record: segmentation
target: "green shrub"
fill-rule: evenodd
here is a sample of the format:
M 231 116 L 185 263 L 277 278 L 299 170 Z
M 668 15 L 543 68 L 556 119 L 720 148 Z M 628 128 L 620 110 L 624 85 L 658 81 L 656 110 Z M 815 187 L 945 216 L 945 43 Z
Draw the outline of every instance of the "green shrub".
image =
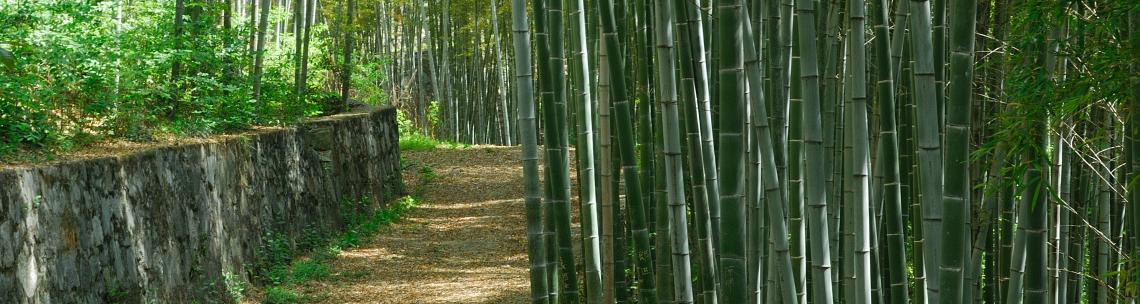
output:
M 223 281 L 225 285 L 227 296 L 236 303 L 241 303 L 244 297 L 245 291 L 248 287 L 245 281 L 239 276 L 231 272 L 227 271 L 223 273 Z
M 282 235 L 270 232 L 266 234 L 263 243 L 258 249 L 256 253 L 258 258 L 257 261 L 258 267 L 261 271 L 260 280 L 269 284 L 278 285 L 287 281 L 289 274 L 288 263 L 293 259 L 293 252 L 288 243 L 288 240 Z
M 276 286 L 271 286 L 266 291 L 264 303 L 273 304 L 277 304 L 300 303 L 301 297 L 297 293 L 287 288 Z
M 295 263 L 293 266 L 291 273 L 291 281 L 294 283 L 302 283 L 306 281 L 323 279 L 329 277 L 330 273 L 329 267 L 323 263 L 323 261 L 315 258 L 312 258 Z
M 352 79 L 352 86 L 360 97 L 362 103 L 375 106 L 388 105 L 388 96 L 384 89 L 383 85 L 387 80 L 387 76 L 383 73 L 385 70 L 384 66 L 388 65 L 388 60 L 383 58 L 375 57 L 369 58 L 361 58 L 358 64 L 354 64 L 354 71 Z

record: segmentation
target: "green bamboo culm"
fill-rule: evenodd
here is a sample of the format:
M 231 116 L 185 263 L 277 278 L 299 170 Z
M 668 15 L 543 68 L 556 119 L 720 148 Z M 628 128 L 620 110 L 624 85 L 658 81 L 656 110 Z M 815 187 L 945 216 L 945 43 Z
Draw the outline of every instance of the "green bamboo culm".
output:
M 800 52 L 799 43 L 792 43 L 791 60 L 788 81 L 788 238 L 790 242 L 792 270 L 796 275 L 796 288 L 798 295 L 799 303 L 807 303 L 807 225 L 804 215 L 804 96 L 803 83 L 799 82 L 800 70 Z M 796 36 L 799 32 L 796 27 L 792 27 L 792 36 Z
M 664 161 L 654 161 L 654 165 L 659 167 L 654 170 L 659 176 L 655 176 L 655 180 L 661 181 L 654 185 L 656 194 L 652 203 L 654 207 L 650 212 L 654 220 L 651 225 L 654 229 L 652 233 L 653 249 L 654 271 L 658 303 L 663 304 L 673 303 L 675 299 L 674 281 L 674 266 L 672 262 L 672 249 L 673 229 L 670 225 L 670 207 L 667 198 L 665 167 Z M 663 150 L 658 149 L 654 157 L 660 160 L 664 160 L 666 156 Z M 663 136 L 654 136 L 653 141 L 658 142 L 664 142 Z M 663 135 L 655 129 L 656 134 Z M 659 105 L 652 105 L 658 108 Z
M 714 135 L 712 127 L 711 86 L 707 59 L 706 37 L 705 33 L 707 24 L 702 17 L 701 0 L 681 1 L 681 10 L 686 18 L 685 22 L 688 34 L 683 37 L 690 59 L 687 63 L 691 68 L 695 90 L 696 122 L 699 130 L 702 161 L 705 181 L 704 182 L 708 203 L 712 232 L 709 236 L 713 244 L 713 255 L 719 257 L 719 253 L 714 250 L 719 247 L 720 211 L 720 190 L 719 171 L 717 166 Z M 719 276 L 714 283 L 719 291 L 720 281 Z
M 1031 164 L 1026 172 L 1026 185 L 1021 208 L 1027 209 L 1025 221 L 1024 282 L 1024 303 L 1045 303 L 1048 296 L 1047 282 L 1048 250 L 1047 215 L 1048 203 L 1051 197 L 1047 190 L 1048 176 L 1043 173 L 1044 169 L 1048 167 L 1046 157 Z M 1046 143 L 1042 139 L 1042 146 L 1036 148 L 1044 150 Z M 1039 138 L 1045 138 L 1045 136 L 1038 134 Z
M 1064 202 L 1073 202 L 1071 192 L 1071 148 L 1058 137 L 1055 154 L 1058 165 L 1056 176 L 1058 188 L 1052 191 L 1058 194 L 1058 203 L 1054 207 L 1051 203 L 1051 208 L 1057 208 L 1057 222 L 1058 232 L 1053 242 L 1061 247 L 1056 251 L 1056 266 L 1052 271 L 1055 279 L 1053 291 L 1058 302 L 1063 303 L 1068 300 L 1070 267 L 1068 262 L 1077 259 L 1072 252 L 1070 233 L 1070 218 L 1073 214 L 1059 205 Z M 981 257 L 970 255 L 971 261 L 966 263 L 966 279 L 968 283 L 964 289 L 966 294 L 976 291 L 977 267 L 970 266 Z M 975 284 L 968 284 L 972 278 Z M 989 228 L 984 226 L 980 228 Z
M 1022 303 L 1023 285 L 1023 281 L 1025 269 L 1026 249 L 1026 242 L 1027 234 L 1025 230 L 1026 227 L 1023 221 L 1027 218 L 1029 208 L 1022 208 L 1029 203 L 1029 193 L 1025 191 L 1021 200 L 1017 205 L 1017 212 L 1016 221 L 1017 227 L 1011 239 L 1010 259 L 1009 264 L 1009 274 L 1007 278 L 1007 288 L 1005 298 L 1005 303 L 1012 304 L 1017 304 Z
M 609 67 L 611 96 L 614 101 L 614 115 L 613 119 L 616 124 L 616 138 L 618 142 L 618 151 L 627 192 L 626 201 L 634 247 L 635 259 L 641 303 L 655 303 L 657 299 L 653 274 L 652 261 L 648 258 L 651 252 L 649 234 L 646 217 L 646 202 L 643 196 L 643 186 L 639 180 L 636 156 L 635 152 L 632 108 L 627 91 L 627 85 L 620 41 L 618 35 L 618 26 L 615 20 L 614 7 L 614 0 L 599 1 L 605 44 L 607 51 L 606 63 Z
M 706 156 L 703 149 L 703 141 L 698 115 L 699 111 L 696 78 L 697 69 L 701 69 L 692 58 L 694 46 L 679 48 L 681 80 L 680 90 L 684 111 L 688 150 L 686 155 L 690 165 L 689 175 L 692 189 L 693 214 L 695 218 L 699 272 L 697 281 L 700 285 L 700 302 L 705 303 L 716 304 L 719 284 L 715 246 L 713 239 L 714 230 L 710 212 L 710 196 L 706 181 Z M 679 41 L 688 41 L 691 36 L 692 26 L 690 25 L 687 8 L 690 4 L 685 1 L 677 1 L 676 5 L 682 19 L 678 23 Z
M 788 189 L 788 215 L 789 237 L 798 302 L 807 304 L 807 236 L 807 230 L 804 213 L 803 180 L 803 102 L 800 78 L 801 68 L 800 44 L 794 43 L 790 63 L 788 119 L 788 137 L 787 150 L 788 164 L 787 169 Z M 793 27 L 792 38 L 798 34 L 798 30 Z
M 1014 262 L 1013 266 L 1022 265 L 1020 269 L 1010 275 L 1009 297 L 1013 299 L 1017 295 L 1016 302 L 1012 300 L 1008 303 L 1021 303 L 1020 293 L 1024 291 L 1024 287 L 1020 282 L 1024 281 L 1026 271 L 1024 265 L 1026 258 L 1026 233 L 1024 229 L 1019 229 L 1013 253 Z M 1094 182 L 1096 189 L 1095 199 L 1097 204 L 1093 212 L 1096 218 L 1096 230 L 1103 231 L 1111 231 L 1111 194 L 1110 185 L 1100 181 Z M 1109 258 L 1111 254 L 1111 246 L 1107 240 L 1097 239 L 1094 259 L 1096 269 L 1094 274 L 1098 278 L 1110 276 L 1111 268 Z M 1091 279 L 1088 285 L 1097 287 L 1090 290 L 1089 302 L 1093 302 L 1093 298 L 1097 304 L 1109 304 L 1110 288 L 1107 284 L 1101 284 Z M 1098 173 L 1104 176 L 1111 176 L 1111 170 L 1101 168 Z M 1016 285 L 1014 279 L 1018 280 Z M 1092 255 L 1092 248 L 1089 253 Z
M 659 202 L 655 189 L 658 184 L 655 180 L 655 174 L 657 153 L 654 140 L 654 134 L 658 124 L 655 120 L 651 79 L 651 71 L 653 60 L 649 40 L 647 14 L 645 9 L 646 0 L 629 1 L 631 17 L 628 21 L 634 25 L 634 39 L 629 50 L 630 60 L 626 62 L 633 75 L 629 83 L 633 91 L 632 97 L 634 102 L 633 112 L 637 118 L 634 127 L 637 140 L 634 147 L 637 148 L 640 180 L 644 186 L 644 199 L 648 202 L 646 206 L 647 216 L 647 226 L 650 231 L 651 237 L 657 235 L 656 210 L 658 203 L 664 204 L 664 200 Z M 664 278 L 660 272 L 654 271 L 658 278 L 655 288 L 659 292 L 665 292 Z M 667 267 L 663 265 L 654 265 L 658 267 Z M 656 260 L 655 256 L 650 258 Z M 656 238 L 652 239 L 656 243 Z
M 850 141 L 850 163 L 846 164 L 850 170 L 847 183 L 850 187 L 851 200 L 845 202 L 844 208 L 849 211 L 843 215 L 849 217 L 847 223 L 851 223 L 851 227 L 843 227 L 850 232 L 850 248 L 843 249 L 854 259 L 846 263 L 852 267 L 844 270 L 853 278 L 854 284 L 843 289 L 847 291 L 845 299 L 856 304 L 870 304 L 872 297 L 871 257 L 872 220 L 869 178 L 870 174 L 870 143 L 867 112 L 866 57 L 866 47 L 851 47 L 848 51 L 848 56 L 846 72 L 845 91 L 851 107 L 845 110 L 848 136 L 846 140 Z M 865 1 L 848 1 L 848 10 L 849 32 L 846 37 L 848 46 L 861 46 L 865 44 Z
M 761 66 L 760 57 L 757 53 L 757 45 L 764 39 L 756 39 L 752 32 L 751 9 L 755 5 L 749 5 L 749 1 L 742 1 L 740 22 L 743 40 L 742 58 L 746 83 L 744 97 L 746 106 L 745 121 L 745 138 L 746 142 L 745 157 L 745 207 L 748 212 L 746 216 L 746 268 L 748 272 L 749 302 L 764 301 L 768 299 L 775 300 L 774 296 L 778 291 L 769 280 L 775 280 L 771 268 L 780 264 L 770 262 L 774 255 L 769 250 L 771 246 L 769 239 L 773 230 L 763 210 L 766 202 L 761 169 L 762 159 L 758 126 L 778 125 L 776 116 L 761 118 L 757 113 L 756 104 L 780 99 L 763 96 L 774 89 L 762 87 L 764 73 Z M 775 150 L 779 150 L 781 145 L 777 138 Z M 781 167 L 776 167 L 778 175 L 783 175 Z M 779 128 L 775 128 L 776 134 L 780 134 Z M 769 113 L 773 112 L 771 108 L 766 108 Z M 780 184 L 781 190 L 784 185 Z
M 598 101 L 598 181 L 599 191 L 602 244 L 602 255 L 603 303 L 613 303 L 617 295 L 615 290 L 619 273 L 616 262 L 617 245 L 615 241 L 615 226 L 617 213 L 616 208 L 617 197 L 613 169 L 611 128 L 609 72 L 607 64 L 598 64 Z M 607 58 L 604 40 L 597 40 L 599 62 L 604 62 Z M 591 11 L 597 12 L 597 8 Z
M 749 298 L 748 273 L 753 270 L 747 268 L 746 257 L 747 204 L 744 199 L 746 183 L 745 172 L 746 161 L 743 152 L 746 148 L 746 105 L 744 101 L 745 78 L 743 72 L 741 11 L 742 5 L 741 0 L 717 0 L 716 5 L 716 17 L 714 21 L 717 32 L 715 49 L 720 58 L 717 64 L 718 77 L 717 96 L 719 103 L 719 114 L 720 129 L 717 161 L 721 176 L 720 209 L 721 213 L 719 247 L 722 288 L 720 303 L 745 303 Z
M 974 243 L 970 251 L 971 262 L 966 263 L 966 280 L 975 279 L 972 287 L 969 283 L 964 288 L 963 299 L 967 298 L 967 293 L 983 294 L 987 297 L 986 302 L 994 302 L 1000 297 L 1001 291 L 997 288 L 998 274 L 1000 265 L 995 251 L 986 252 L 987 246 L 997 247 L 998 232 L 992 230 L 999 219 L 997 215 L 1003 212 L 999 208 L 998 198 L 1002 197 L 999 190 L 1002 185 L 995 183 L 990 183 L 984 191 L 982 196 L 981 211 L 993 216 L 983 217 L 975 230 L 983 232 L 994 231 L 994 236 L 987 233 L 979 233 L 979 237 Z M 1007 145 L 999 142 L 992 155 L 990 167 L 985 178 L 990 181 L 998 181 L 1002 176 L 1002 166 L 1005 162 Z M 988 269 L 986 280 L 989 290 L 979 289 L 980 280 L 979 275 L 982 271 L 982 264 L 977 262 L 982 259 L 984 254 L 988 263 L 985 267 L 991 267 L 999 269 Z M 1061 300 L 1060 303 L 1072 303 L 1076 300 Z M 1072 250 L 1079 253 L 1083 250 Z M 1079 205 L 1075 209 L 1080 210 Z
M 671 261 L 660 260 L 656 263 L 672 263 L 673 295 L 672 303 L 689 304 L 694 302 L 694 295 L 691 277 L 690 250 L 688 243 L 688 224 L 685 200 L 683 163 L 681 153 L 681 135 L 674 63 L 675 52 L 673 46 L 673 24 L 675 20 L 672 4 L 665 1 L 655 1 L 654 18 L 656 26 L 654 28 L 654 40 L 656 45 L 658 97 L 660 104 L 661 122 L 663 142 L 662 148 L 665 156 L 666 198 L 669 208 L 669 232 Z M 665 251 L 664 247 L 657 250 Z
M 900 185 L 899 152 L 897 128 L 895 118 L 896 97 L 894 81 L 897 66 L 893 63 L 894 53 L 891 43 L 898 41 L 901 48 L 901 39 L 891 40 L 888 17 L 889 0 L 874 0 L 872 14 L 875 38 L 873 47 L 877 66 L 877 108 L 879 112 L 880 132 L 878 146 L 883 179 L 878 196 L 883 207 L 882 224 L 886 239 L 879 244 L 885 244 L 886 256 L 887 281 L 885 295 L 890 303 L 908 303 L 908 279 L 907 275 L 905 224 L 902 216 L 903 210 L 902 197 Z
M 972 82 L 974 58 L 973 53 L 977 1 L 973 0 L 952 1 L 950 40 L 950 68 L 948 88 L 948 103 L 945 108 L 945 122 L 946 146 L 944 151 L 943 194 L 943 254 L 941 264 L 941 303 L 958 303 L 969 300 L 963 298 L 965 285 L 964 271 L 967 261 L 971 261 L 969 254 L 968 234 L 972 231 L 968 224 L 970 214 L 970 194 L 972 189 L 970 179 L 969 143 L 971 134 L 971 118 L 973 87 Z
M 892 42 L 892 47 L 896 47 L 901 53 L 898 59 L 899 82 L 896 99 L 899 104 L 899 125 L 900 179 L 901 183 L 900 190 L 904 211 L 911 228 L 909 242 L 913 249 L 907 254 L 911 259 L 912 278 L 915 281 L 908 296 L 915 302 L 926 303 L 926 277 L 924 257 L 921 218 L 921 208 L 918 196 L 918 167 L 916 139 L 914 135 L 917 130 L 915 126 L 917 117 L 914 95 L 914 66 L 913 51 L 910 45 L 911 36 L 908 30 L 899 30 L 899 37 Z M 899 20 L 909 20 L 909 7 L 910 1 L 899 1 L 896 6 L 896 12 Z M 905 28 L 909 26 L 901 26 L 896 28 Z M 897 14 L 905 11 L 907 14 Z
M 583 242 L 584 277 L 586 288 L 586 303 L 601 303 L 603 296 L 601 262 L 601 251 L 599 237 L 599 219 L 595 178 L 595 145 L 593 129 L 594 119 L 593 99 L 591 93 L 591 81 L 589 65 L 589 56 L 587 52 L 585 8 L 584 0 L 570 0 L 570 43 L 572 50 L 570 70 L 575 92 L 575 101 L 578 105 L 577 123 L 579 132 L 577 149 L 579 192 L 581 226 Z
M 536 33 L 535 42 L 538 75 L 539 101 L 543 117 L 543 145 L 544 149 L 543 194 L 545 201 L 543 211 L 544 246 L 547 251 L 546 256 L 547 290 L 550 303 L 557 303 L 561 301 L 563 282 L 561 274 L 562 269 L 559 265 L 558 216 L 558 209 L 557 205 L 560 200 L 556 197 L 562 193 L 559 181 L 555 179 L 556 171 L 562 171 L 552 163 L 557 161 L 557 147 L 559 140 L 557 135 L 558 125 L 557 115 L 553 101 L 554 97 L 552 65 L 549 45 L 550 33 L 549 24 L 547 20 L 546 0 L 533 0 Z
M 939 303 L 940 277 L 936 271 L 941 265 L 941 258 L 943 249 L 941 245 L 943 212 L 942 203 L 943 198 L 941 140 L 939 133 L 939 101 L 935 92 L 934 51 L 932 45 L 931 23 L 930 19 L 931 13 L 929 0 L 910 2 L 911 15 L 910 20 L 912 49 L 914 57 L 914 85 L 913 90 L 917 108 L 916 113 L 916 131 L 915 135 L 918 163 L 920 203 L 922 210 L 922 232 L 924 264 L 926 298 L 931 303 Z
M 947 48 L 946 44 L 947 40 L 946 29 L 947 25 L 946 18 L 947 4 L 950 0 L 928 0 L 932 2 L 932 39 L 935 88 L 936 99 L 938 103 L 937 115 L 940 134 L 944 135 L 947 115 L 946 110 L 945 92 L 946 84 L 946 60 Z
M 658 296 L 658 303 L 668 304 L 677 301 L 683 297 L 675 288 L 682 278 L 691 278 L 691 264 L 687 258 L 692 255 L 688 248 L 687 227 L 685 233 L 686 238 L 679 240 L 685 243 L 685 252 L 674 252 L 675 248 L 677 228 L 672 225 L 672 208 L 669 195 L 666 158 L 668 157 L 662 146 L 666 140 L 662 120 L 664 114 L 661 93 L 664 88 L 659 79 L 653 76 L 657 74 L 659 56 L 665 56 L 659 51 L 662 45 L 656 37 L 659 27 L 656 5 L 655 1 L 638 1 L 642 12 L 640 19 L 644 36 L 642 50 L 645 63 L 645 71 L 642 79 L 647 85 L 646 99 L 641 102 L 646 103 L 652 134 L 651 143 L 648 147 L 653 153 L 651 157 L 654 161 L 650 162 L 642 161 L 645 166 L 653 166 L 652 179 L 644 179 L 644 183 L 654 185 L 652 203 L 655 221 L 651 223 L 654 229 L 656 280 Z M 685 255 L 686 276 L 675 276 L 681 265 L 673 263 L 673 257 L 679 254 Z M 670 83 L 673 89 L 672 103 L 677 103 L 675 73 Z M 687 297 L 691 303 L 693 292 L 691 282 L 688 282 Z M 682 215 L 686 211 L 682 191 L 682 199 L 678 201 L 681 205 Z M 673 53 L 667 52 L 671 62 L 675 60 Z M 666 23 L 664 28 L 672 30 L 671 23 Z M 684 183 L 678 183 L 679 188 Z
M 515 59 L 515 89 L 522 146 L 522 157 L 525 185 L 525 201 L 527 232 L 527 243 L 530 271 L 531 304 L 546 304 L 548 300 L 547 276 L 545 266 L 546 257 L 543 239 L 542 206 L 542 193 L 539 183 L 537 132 L 531 56 L 529 23 L 526 13 L 526 0 L 512 0 L 512 25 Z
M 1130 78 L 1131 95 L 1129 101 L 1130 112 L 1126 126 L 1132 136 L 1127 138 L 1126 142 L 1130 147 L 1127 157 L 1127 162 L 1129 166 L 1127 181 L 1136 181 L 1140 175 L 1140 126 L 1140 77 L 1135 76 L 1140 74 L 1140 60 L 1134 60 L 1131 68 L 1133 77 Z M 1133 9 L 1129 15 L 1129 43 L 1134 53 L 1140 51 L 1140 10 Z M 1131 210 L 1140 210 L 1140 183 L 1130 182 L 1128 188 L 1128 194 Z M 1134 229 L 1140 230 L 1140 212 L 1134 212 L 1130 221 Z M 1132 257 L 1140 256 L 1140 239 L 1133 241 Z M 1133 259 L 1132 269 L 1140 268 L 1140 260 Z
M 795 304 L 799 301 L 795 274 L 790 253 L 790 245 L 786 236 L 788 232 L 785 210 L 787 204 L 778 170 L 775 150 L 780 149 L 774 144 L 773 133 L 780 132 L 778 128 L 771 128 L 769 124 L 768 106 L 762 87 L 762 73 L 759 54 L 754 43 L 754 33 L 752 29 L 748 10 L 742 10 L 743 46 L 744 63 L 747 85 L 751 90 L 748 101 L 752 109 L 754 133 L 761 170 L 760 182 L 763 191 L 761 200 L 764 204 L 763 212 L 767 217 L 770 234 L 772 255 L 768 260 L 771 274 L 758 280 L 768 280 L 774 277 L 778 279 L 768 291 L 773 291 L 770 298 L 779 298 L 781 303 Z M 728 115 L 721 114 L 722 119 Z M 765 261 L 757 261 L 763 265 Z
M 558 248 L 558 258 L 560 266 L 561 298 L 570 303 L 577 303 L 579 297 L 577 268 L 572 247 L 570 195 L 571 191 L 569 172 L 569 148 L 566 79 L 566 59 L 565 54 L 562 0 L 545 0 L 549 62 L 548 68 L 550 74 L 544 74 L 550 87 L 551 97 L 543 103 L 550 106 L 544 109 L 544 116 L 549 119 L 546 130 L 547 138 L 545 145 L 548 158 L 544 160 L 549 166 L 553 192 L 549 194 L 553 202 Z
M 1056 54 L 1050 43 L 1036 37 L 1026 37 L 1012 44 L 1021 51 L 1012 60 L 1022 59 L 1020 69 L 1011 72 L 1012 83 L 1016 84 L 1016 92 L 1009 95 L 1016 106 L 1015 114 L 1023 123 L 1024 128 L 1017 128 L 1016 147 L 1021 153 L 1027 167 L 1021 208 L 1026 209 L 1024 221 L 1025 244 L 1024 248 L 1023 303 L 1045 303 L 1051 296 L 1048 271 L 1050 251 L 1049 247 L 1050 231 L 1049 207 L 1054 201 L 1050 192 L 1049 157 L 1049 112 L 1054 110 L 1053 97 L 1046 93 L 1056 89 L 1052 66 Z M 1032 20 L 1025 23 L 1021 30 L 1026 33 L 1049 33 L 1057 21 L 1045 8 L 1046 1 L 1029 1 L 1029 16 Z M 1115 257 L 1106 258 L 1098 258 L 1098 263 L 1109 263 L 1112 272 L 1119 268 Z M 1108 219 L 1111 231 L 1119 228 L 1115 215 Z M 1098 302 L 1105 297 L 1116 298 L 1105 290 L 1098 293 Z M 1110 169 L 1106 173 L 1107 180 L 1114 180 L 1115 171 Z M 1099 211 L 1117 215 L 1118 209 L 1108 210 L 1104 208 Z M 1114 127 L 1114 121 L 1106 120 L 1106 125 Z M 1101 200 L 1109 200 L 1106 192 Z M 1101 206 L 1108 207 L 1105 201 Z M 1109 274 L 1101 271 L 1101 275 Z
M 811 280 L 811 300 L 815 303 L 833 303 L 833 296 L 831 266 L 831 254 L 828 221 L 828 190 L 826 186 L 823 130 L 822 125 L 819 74 L 819 56 L 817 50 L 815 10 L 813 0 L 796 0 L 795 4 L 797 29 L 801 55 L 800 78 L 803 101 L 802 122 L 804 149 L 804 164 L 803 189 L 808 231 L 808 242 L 811 266 L 810 276 Z

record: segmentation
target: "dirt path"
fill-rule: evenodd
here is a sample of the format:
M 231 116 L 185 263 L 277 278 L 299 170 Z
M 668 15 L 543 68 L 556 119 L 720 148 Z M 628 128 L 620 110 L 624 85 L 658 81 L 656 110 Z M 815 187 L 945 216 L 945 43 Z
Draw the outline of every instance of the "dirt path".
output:
M 523 197 L 519 148 L 474 147 L 465 149 L 443 149 L 425 152 L 403 152 L 404 163 L 414 165 L 413 172 L 426 164 L 437 177 L 421 192 L 420 205 L 395 224 L 383 230 L 363 246 L 345 251 L 329 262 L 332 276 L 322 281 L 308 283 L 305 289 L 327 295 L 321 299 L 323 303 L 527 303 L 528 294 Z

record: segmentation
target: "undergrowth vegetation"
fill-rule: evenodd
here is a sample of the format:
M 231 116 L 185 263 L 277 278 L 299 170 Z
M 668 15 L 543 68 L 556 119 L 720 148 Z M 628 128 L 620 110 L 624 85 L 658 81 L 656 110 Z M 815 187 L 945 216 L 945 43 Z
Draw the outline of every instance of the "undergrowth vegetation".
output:
M 335 276 L 327 263 L 338 256 L 342 250 L 353 248 L 363 245 L 369 237 L 376 234 L 399 219 L 409 211 L 423 204 L 418 198 L 426 185 L 438 177 L 430 166 L 421 164 L 415 172 L 419 181 L 412 193 L 371 212 L 359 212 L 368 209 L 367 202 L 371 201 L 366 197 L 356 200 L 343 200 L 338 208 L 347 229 L 337 235 L 327 236 L 322 235 L 315 229 L 308 229 L 295 248 L 291 248 L 283 236 L 272 234 L 267 235 L 267 240 L 259 251 L 260 261 L 257 266 L 260 275 L 257 279 L 266 286 L 260 302 L 276 304 L 309 302 L 319 299 L 325 295 L 308 293 L 301 287 L 309 282 L 329 279 Z
M 262 303 L 295 303 L 314 300 L 322 295 L 309 295 L 300 291 L 299 286 L 307 282 L 328 279 L 333 275 L 327 263 L 343 250 L 357 247 L 363 244 L 367 237 L 378 233 L 381 229 L 390 225 L 407 212 L 421 203 L 413 196 L 406 196 L 401 199 L 371 213 L 359 213 L 345 218 L 349 228 L 341 234 L 321 239 L 314 247 L 306 249 L 299 245 L 296 251 L 289 248 L 283 238 L 270 238 L 263 247 L 263 261 L 259 266 L 264 273 L 259 278 L 266 286 Z M 351 208 L 358 203 L 356 201 L 343 204 Z M 300 255 L 298 259 L 293 258 Z
M 447 148 L 452 149 L 469 147 L 469 145 L 447 141 L 444 141 L 433 138 L 425 128 L 419 126 L 405 114 L 403 110 L 397 110 L 397 123 L 400 131 L 399 144 L 401 151 L 430 151 L 439 148 Z M 437 103 L 433 103 L 431 107 L 432 111 L 438 111 Z M 437 124 L 438 120 L 432 120 L 429 124 L 433 126 Z M 430 117 L 438 117 L 438 115 L 433 115 Z

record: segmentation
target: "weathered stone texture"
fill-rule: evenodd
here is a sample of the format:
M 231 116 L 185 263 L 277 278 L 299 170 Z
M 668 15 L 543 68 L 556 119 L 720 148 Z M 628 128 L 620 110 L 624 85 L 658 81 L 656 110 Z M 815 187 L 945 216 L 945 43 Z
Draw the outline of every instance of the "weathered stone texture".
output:
M 208 143 L 163 147 L 119 156 L 0 171 L 0 303 L 102 303 L 116 300 L 129 303 L 219 302 L 224 294 L 223 273 L 250 281 L 255 274 L 258 250 L 271 232 L 295 245 L 308 233 L 340 231 L 345 225 L 339 210 L 342 200 L 368 199 L 366 207 L 358 207 L 356 212 L 367 212 L 402 193 L 395 110 L 388 108 L 366 113 L 342 115 L 313 120 L 292 129 L 258 132 Z

